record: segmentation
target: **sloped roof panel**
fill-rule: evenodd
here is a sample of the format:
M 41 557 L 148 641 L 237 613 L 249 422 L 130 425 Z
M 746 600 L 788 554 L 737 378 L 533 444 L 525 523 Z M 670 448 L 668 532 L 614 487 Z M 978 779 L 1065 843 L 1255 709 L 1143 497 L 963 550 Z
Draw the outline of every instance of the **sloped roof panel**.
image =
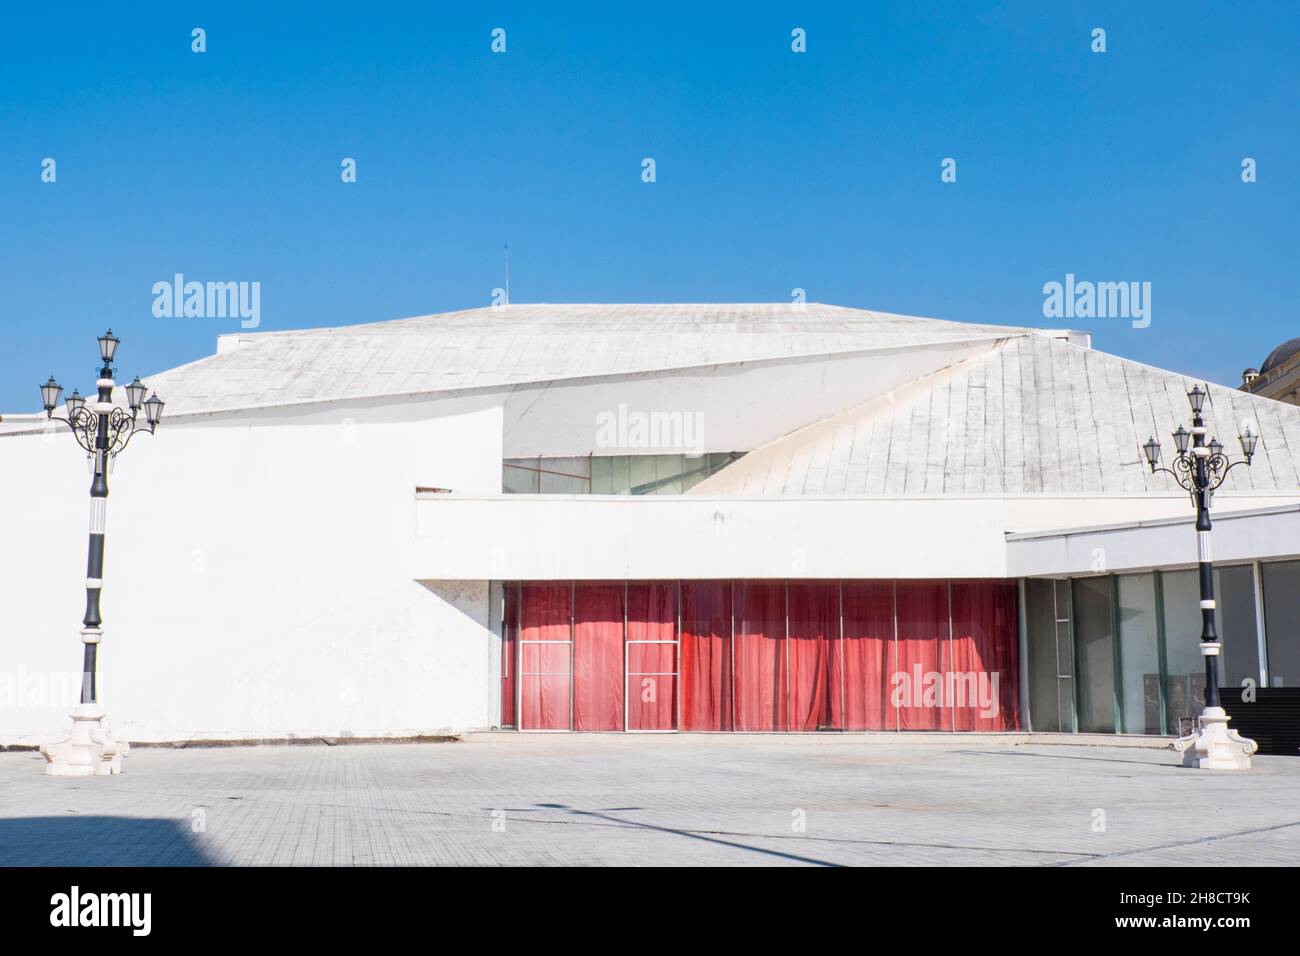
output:
M 1043 335 L 1013 337 L 988 352 L 946 368 L 833 417 L 798 430 L 756 450 L 694 487 L 688 494 L 807 495 L 864 495 L 1138 493 L 1178 491 L 1170 476 L 1150 473 L 1140 447 L 1152 434 L 1161 441 L 1166 458 L 1173 453 L 1172 431 L 1191 417 L 1185 394 L 1196 380 Z M 1211 383 L 1206 408 L 1207 423 L 1234 458 L 1238 452 L 1237 434 L 1246 421 L 1262 435 L 1252 467 L 1231 470 L 1224 491 L 1300 491 L 1300 408 Z M 848 435 L 853 435 L 852 461 L 866 466 L 836 467 Z

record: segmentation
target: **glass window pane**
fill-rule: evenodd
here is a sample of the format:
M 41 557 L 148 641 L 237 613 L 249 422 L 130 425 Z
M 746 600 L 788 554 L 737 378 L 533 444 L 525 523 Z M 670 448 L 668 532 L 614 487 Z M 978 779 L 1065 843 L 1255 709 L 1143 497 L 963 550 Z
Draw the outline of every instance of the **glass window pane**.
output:
M 649 492 L 655 494 L 680 494 L 682 489 L 681 477 L 683 457 L 679 455 L 660 455 L 654 456 L 655 468 L 655 476 L 654 483 Z
M 653 490 L 653 485 L 657 476 L 657 471 L 654 456 L 631 456 L 627 458 L 629 469 L 629 486 L 632 494 L 644 494 Z
M 1115 729 L 1115 681 L 1110 589 L 1110 578 L 1075 578 L 1073 585 L 1074 636 L 1079 670 L 1079 731 L 1113 733 Z
M 1262 580 L 1264 599 L 1269 682 L 1272 687 L 1300 687 L 1300 561 L 1266 563 L 1262 565 Z
M 544 494 L 586 494 L 590 492 L 590 459 L 586 457 L 541 458 L 541 472 L 539 482 L 540 492 Z
M 1255 609 L 1253 567 L 1246 565 L 1220 568 L 1215 572 L 1216 628 L 1223 646 L 1220 665 L 1221 697 L 1227 707 L 1233 695 L 1239 696 L 1245 679 L 1259 682 L 1258 639 Z
M 1128 733 L 1161 734 L 1158 631 L 1156 618 L 1154 574 L 1122 575 L 1118 579 L 1119 613 L 1119 629 L 1121 645 L 1122 696 L 1122 731 Z
M 1026 583 L 1026 616 L 1030 715 L 1032 731 L 1051 732 L 1071 729 L 1061 725 L 1057 695 L 1058 676 L 1056 620 L 1054 582 L 1046 579 L 1028 579 Z
M 535 458 L 527 459 L 510 459 L 503 462 L 503 493 L 536 494 L 538 490 L 539 466 L 539 459 Z
M 1166 708 L 1168 733 L 1181 734 L 1189 729 L 1191 719 L 1199 715 L 1204 707 L 1204 663 L 1200 650 L 1201 616 L 1199 606 L 1199 586 L 1196 572 L 1188 570 L 1162 573 L 1167 675 L 1166 686 Z
M 601 495 L 614 494 L 612 461 L 610 457 L 603 456 L 591 458 L 591 493 Z

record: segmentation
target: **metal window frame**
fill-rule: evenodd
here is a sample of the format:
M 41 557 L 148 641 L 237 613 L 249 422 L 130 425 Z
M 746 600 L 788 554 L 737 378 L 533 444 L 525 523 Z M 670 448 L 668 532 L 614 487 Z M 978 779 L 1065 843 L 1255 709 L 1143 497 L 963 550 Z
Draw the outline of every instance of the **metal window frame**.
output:
M 790 697 L 792 689 L 790 666 L 790 623 L 789 600 L 789 578 L 783 580 L 784 640 L 784 667 L 783 672 L 777 682 L 778 692 L 778 708 L 784 702 L 785 720 L 785 726 L 777 732 L 792 732 Z M 785 693 L 780 695 L 780 686 L 785 684 Z M 780 728 L 780 714 L 778 710 L 778 718 L 776 722 Z
M 893 633 L 892 650 L 893 662 L 892 675 L 897 676 L 899 672 L 899 651 L 898 647 L 899 635 L 899 626 L 897 604 L 897 579 L 891 579 L 891 607 L 893 623 Z M 901 733 L 901 720 L 900 709 L 895 700 L 893 705 L 895 720 L 895 733 Z M 895 699 L 897 694 L 892 692 L 888 695 L 891 700 Z M 891 677 L 891 684 L 895 683 Z
M 1067 591 L 1070 595 L 1070 652 L 1074 660 L 1074 675 L 1070 682 L 1074 684 L 1074 733 L 1079 733 L 1079 712 L 1083 705 L 1083 682 L 1079 679 L 1083 671 L 1079 665 L 1078 617 L 1075 613 L 1074 586 L 1082 581 L 1106 579 L 1106 600 L 1109 604 L 1108 611 L 1110 638 L 1110 665 L 1113 669 L 1110 707 L 1115 728 L 1110 734 L 1119 735 L 1119 706 L 1116 696 L 1119 691 L 1119 648 L 1118 621 L 1115 615 L 1115 574 L 1102 575 L 1080 575 L 1076 578 L 1067 578 Z M 1087 731 L 1091 734 L 1105 734 L 1106 731 Z
M 1114 734 L 1121 735 L 1126 732 L 1123 711 L 1123 685 L 1122 650 L 1119 633 L 1120 623 L 1118 583 L 1118 575 L 1110 573 L 1108 590 L 1110 605 L 1110 634 L 1112 646 L 1114 709 Z
M 680 600 L 681 582 L 679 578 L 674 589 L 675 610 L 674 615 L 674 637 L 670 639 L 631 639 L 628 635 L 629 616 L 628 612 L 630 583 L 625 580 L 624 609 L 624 659 L 623 680 L 624 698 L 623 702 L 624 732 L 634 734 L 680 733 L 681 718 L 680 662 L 681 656 L 681 604 Z M 630 728 L 629 723 L 630 682 L 632 677 L 671 676 L 673 680 L 673 692 L 675 696 L 674 726 L 670 728 Z M 670 672 L 630 672 L 630 647 L 634 644 L 674 644 L 674 670 Z M 660 581 L 645 582 L 652 584 L 664 583 Z
M 728 732 L 736 732 L 735 697 L 735 624 L 736 612 L 735 589 L 735 578 L 730 580 L 730 634 L 728 642 L 729 659 L 728 686 L 728 700 L 730 711 L 730 719 Z
M 1117 719 L 1117 734 L 1148 734 L 1144 720 L 1140 732 L 1135 725 L 1136 716 L 1128 713 L 1123 697 L 1124 665 L 1123 636 L 1121 584 L 1122 579 L 1150 578 L 1151 584 L 1149 595 L 1152 602 L 1152 617 L 1154 625 L 1157 662 L 1157 688 L 1158 724 L 1156 734 L 1165 735 L 1167 723 L 1165 712 L 1165 677 L 1163 599 L 1163 588 L 1158 583 L 1160 572 L 1157 568 L 1145 571 L 1138 571 L 1113 574 L 1114 586 L 1112 596 L 1112 623 L 1116 645 L 1115 659 L 1117 706 L 1122 722 Z
M 1019 658 L 1017 672 L 1019 683 L 1018 692 L 1021 712 L 1026 732 L 1033 732 L 1030 687 L 1031 672 L 1029 662 L 1029 644 L 1027 612 L 1027 579 L 1023 577 L 1017 579 L 1018 633 L 1018 646 Z
M 1060 578 L 1051 578 L 1053 601 L 1053 645 L 1054 649 L 1058 732 L 1067 733 L 1077 733 L 1077 662 L 1075 658 L 1075 641 L 1073 617 L 1073 587 L 1070 577 Z M 1066 634 L 1069 645 L 1067 653 L 1073 670 L 1069 676 L 1061 673 L 1060 625 L 1066 624 Z M 1070 708 L 1068 728 L 1061 712 L 1063 697 Z M 1060 598 L 1062 582 L 1066 598 L 1065 618 L 1061 616 Z M 1069 695 L 1062 695 L 1060 684 L 1061 679 L 1070 679 Z
M 501 643 L 499 683 L 500 691 L 498 695 L 500 704 L 498 716 L 500 730 L 518 730 L 519 713 L 518 702 L 519 690 L 517 686 L 508 696 L 505 692 L 504 683 L 512 677 L 514 682 L 518 686 L 518 659 L 519 621 L 516 619 L 515 632 L 512 640 L 506 641 L 510 629 L 508 613 L 511 607 L 511 590 L 521 588 L 520 582 L 502 581 L 501 586 Z M 504 707 L 508 697 L 516 699 L 512 702 L 513 722 L 507 723 L 504 719 Z M 507 643 L 512 645 L 507 649 Z
M 1158 650 L 1160 727 L 1162 737 L 1169 735 L 1169 728 L 1167 694 L 1168 670 L 1166 643 L 1166 629 L 1163 572 L 1156 569 L 1153 573 L 1153 579 Z
M 948 664 L 946 681 L 950 699 L 950 733 L 956 733 L 955 678 L 955 654 L 954 631 L 952 596 L 952 579 L 948 577 L 947 582 L 948 656 Z
M 525 733 L 573 733 L 574 665 L 574 602 L 576 582 L 570 580 L 570 607 L 569 636 L 568 641 L 553 639 L 526 641 L 522 640 L 524 613 L 523 594 L 525 590 L 521 581 L 519 606 L 520 634 L 517 642 L 519 657 L 519 667 L 516 672 L 518 679 L 518 697 L 516 715 L 516 732 Z M 528 728 L 523 726 L 522 693 L 525 676 L 530 677 L 553 676 L 568 676 L 569 717 L 567 728 Z M 568 644 L 570 649 L 569 660 L 569 671 L 567 675 L 562 672 L 524 672 L 522 657 L 524 643 L 533 644 Z
M 840 692 L 840 731 L 846 732 L 848 720 L 847 713 L 846 668 L 846 651 L 844 641 L 844 615 L 843 578 L 837 581 L 838 599 L 838 642 L 837 646 Z
M 1264 615 L 1265 611 L 1261 561 L 1253 561 L 1252 565 L 1253 583 L 1258 654 L 1258 674 L 1260 687 L 1269 687 L 1269 671 L 1266 627 Z

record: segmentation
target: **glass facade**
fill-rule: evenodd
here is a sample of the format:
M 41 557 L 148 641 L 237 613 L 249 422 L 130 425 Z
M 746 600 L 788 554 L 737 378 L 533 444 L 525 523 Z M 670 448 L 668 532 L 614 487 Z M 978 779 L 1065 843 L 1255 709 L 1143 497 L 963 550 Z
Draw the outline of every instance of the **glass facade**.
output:
M 1300 687 L 1300 561 L 1266 563 L 1262 568 L 1262 585 L 1268 664 L 1267 670 L 1269 687 Z
M 1197 573 L 1191 570 L 1161 573 L 1161 578 L 1166 641 L 1165 646 L 1165 696 L 1166 724 L 1170 733 L 1182 734 L 1189 731 L 1195 717 L 1204 707 L 1204 661 L 1199 649 L 1201 622 Z
M 1260 665 L 1254 570 L 1251 565 L 1219 568 L 1215 570 L 1216 616 L 1216 628 L 1223 646 L 1221 657 L 1222 698 L 1226 700 L 1229 692 L 1238 693 L 1247 679 L 1257 685 L 1260 679 Z
M 681 494 L 742 456 L 738 451 L 691 456 L 682 454 L 515 458 L 503 460 L 503 493 L 536 494 L 583 494 L 618 495 Z
M 1116 697 L 1115 643 L 1112 622 L 1112 593 L 1113 579 L 1107 578 L 1082 578 L 1073 580 L 1073 608 L 1076 657 L 1078 665 L 1078 729 L 1083 732 L 1112 733 L 1117 730 L 1118 703 Z
M 503 660 L 512 662 L 514 700 L 502 700 L 502 725 L 524 730 L 813 732 L 824 730 L 1010 731 L 1020 729 L 1017 583 L 1005 580 L 847 581 L 719 580 L 711 581 L 533 582 L 504 584 Z
M 1030 579 L 1025 582 L 1026 630 L 1028 654 L 1030 716 L 1032 729 L 1042 731 L 1070 732 L 1074 731 L 1074 656 L 1070 614 L 1070 588 L 1068 580 Z
M 1199 647 L 1202 627 L 1198 578 L 1195 569 L 1056 579 L 1027 579 L 1023 590 L 1030 730 L 1170 734 L 1188 733 L 1205 705 L 1205 663 Z M 1215 571 L 1215 625 L 1222 647 L 1219 660 L 1222 702 L 1231 714 L 1233 699 L 1247 687 L 1260 685 L 1266 673 L 1270 686 L 1286 686 L 1288 673 L 1300 683 L 1300 561 L 1217 567 Z M 1266 658 L 1261 660 L 1261 635 L 1265 635 Z
M 1161 704 L 1160 629 L 1156 606 L 1156 574 L 1119 575 L 1117 589 L 1121 671 L 1121 732 L 1156 735 L 1165 733 Z
M 951 580 L 544 582 L 505 585 L 502 614 L 502 724 L 531 730 L 770 731 L 867 730 L 1083 732 L 1170 735 L 1189 733 L 1205 705 L 1204 657 L 1200 653 L 1201 610 L 1197 571 L 1181 569 L 1055 579 Z M 1215 568 L 1215 622 L 1220 642 L 1221 701 L 1231 715 L 1244 685 L 1283 687 L 1300 685 L 1300 560 Z

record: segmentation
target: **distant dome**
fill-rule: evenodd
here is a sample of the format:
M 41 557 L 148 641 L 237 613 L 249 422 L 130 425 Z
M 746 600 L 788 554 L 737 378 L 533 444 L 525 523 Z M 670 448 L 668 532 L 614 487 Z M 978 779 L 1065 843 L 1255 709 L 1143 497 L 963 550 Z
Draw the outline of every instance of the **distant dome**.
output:
M 1300 351 L 1300 337 L 1296 337 L 1276 347 L 1266 358 L 1260 369 L 1260 373 L 1266 373 L 1281 365 Z

